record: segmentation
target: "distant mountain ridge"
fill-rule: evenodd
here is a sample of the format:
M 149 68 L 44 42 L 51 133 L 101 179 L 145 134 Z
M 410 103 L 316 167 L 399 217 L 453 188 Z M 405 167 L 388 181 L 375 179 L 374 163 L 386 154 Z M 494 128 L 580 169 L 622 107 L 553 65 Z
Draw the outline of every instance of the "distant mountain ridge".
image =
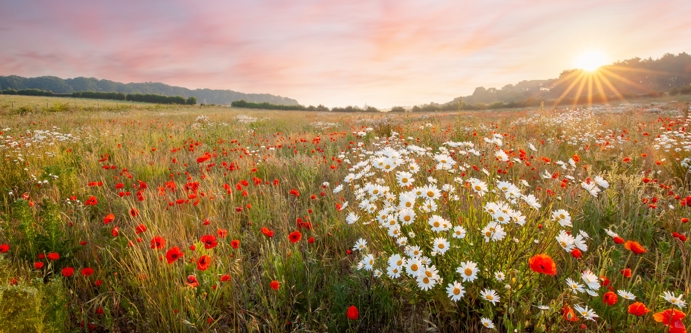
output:
M 158 82 L 132 83 L 123 83 L 102 79 L 79 77 L 68 79 L 62 79 L 58 77 L 48 76 L 29 78 L 13 75 L 8 76 L 0 76 L 0 90 L 13 89 L 17 90 L 26 89 L 38 89 L 60 94 L 72 93 L 78 91 L 117 92 L 129 94 L 154 94 L 170 96 L 196 97 L 200 103 L 215 104 L 229 104 L 235 101 L 244 100 L 248 102 L 263 103 L 263 102 L 281 105 L 299 105 L 298 101 L 290 98 L 268 94 L 250 94 L 226 90 L 198 89 L 193 90 L 182 87 L 173 86 Z

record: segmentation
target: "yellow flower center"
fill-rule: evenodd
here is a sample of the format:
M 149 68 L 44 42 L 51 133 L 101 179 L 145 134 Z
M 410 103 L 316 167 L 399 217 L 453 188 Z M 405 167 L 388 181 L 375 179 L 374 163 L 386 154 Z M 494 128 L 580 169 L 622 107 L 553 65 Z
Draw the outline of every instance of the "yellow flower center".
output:
M 468 268 L 467 267 L 464 271 L 465 275 L 470 276 L 472 275 L 472 269 Z
M 454 288 L 453 292 L 455 295 L 459 295 L 460 293 L 460 289 L 458 288 Z

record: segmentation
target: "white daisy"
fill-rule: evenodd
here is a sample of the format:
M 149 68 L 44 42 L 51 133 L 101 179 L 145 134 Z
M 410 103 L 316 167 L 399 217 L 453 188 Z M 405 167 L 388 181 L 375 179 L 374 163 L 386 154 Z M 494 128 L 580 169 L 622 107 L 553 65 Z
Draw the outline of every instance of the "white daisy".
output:
M 453 301 L 457 301 L 461 299 L 464 295 L 465 294 L 465 290 L 459 282 L 455 281 L 452 283 L 448 284 L 447 289 L 447 294 L 449 298 Z

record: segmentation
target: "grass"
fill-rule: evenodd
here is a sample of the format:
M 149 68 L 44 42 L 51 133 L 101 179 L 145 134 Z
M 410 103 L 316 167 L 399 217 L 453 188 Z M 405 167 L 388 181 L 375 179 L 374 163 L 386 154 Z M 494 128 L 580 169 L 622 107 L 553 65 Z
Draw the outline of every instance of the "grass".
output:
M 662 99 L 653 113 L 648 100 L 638 105 L 575 111 L 526 109 L 510 111 L 425 114 L 342 114 L 248 110 L 219 107 L 166 106 L 139 103 L 46 97 L 0 96 L 0 135 L 3 139 L 0 164 L 0 243 L 10 246 L 0 257 L 0 317 L 5 331 L 236 331 L 357 332 L 488 331 L 479 321 L 486 317 L 501 331 L 550 332 L 579 331 L 625 331 L 634 326 L 649 333 L 669 330 L 651 316 L 673 306 L 659 296 L 668 291 L 688 298 L 691 279 L 687 242 L 671 236 L 673 232 L 689 236 L 688 209 L 679 203 L 689 194 L 685 171 L 678 163 L 688 155 L 679 136 L 676 143 L 660 143 L 656 136 L 685 128 L 685 100 Z M 424 292 L 412 276 L 387 277 L 387 258 L 404 250 L 375 219 L 386 198 L 358 194 L 358 188 L 379 184 L 396 197 L 410 189 L 397 183 L 396 174 L 372 168 L 373 175 L 348 183 L 343 181 L 355 165 L 387 146 L 401 150 L 411 146 L 431 147 L 430 154 L 404 155 L 406 165 L 414 160 L 421 167 L 414 185 L 447 184 L 454 186 L 435 201 L 438 210 L 425 213 L 422 200 L 416 200 L 417 223 L 400 227 L 410 244 L 419 245 L 440 276 L 436 286 Z M 483 208 L 488 202 L 507 202 L 496 180 L 518 184 L 523 195 L 533 194 L 542 206 L 534 210 L 520 200 L 510 206 L 526 216 L 526 225 L 506 224 L 507 238 L 486 242 L 480 230 L 494 220 Z M 607 286 L 596 289 L 595 296 L 571 293 L 564 279 L 580 280 L 585 269 L 609 280 L 612 288 L 631 292 L 653 312 L 639 317 L 626 313 L 631 302 L 620 298 L 612 307 L 602 302 Z M 447 284 L 462 279 L 455 269 L 467 260 L 479 265 L 478 280 L 462 283 L 466 293 L 457 303 L 447 297 Z M 563 230 L 590 235 L 580 260 L 562 249 L 554 238 Z M 435 214 L 468 231 L 462 240 L 431 230 L 427 220 Z M 556 262 L 557 276 L 534 273 L 527 261 L 538 253 L 546 253 Z M 562 310 L 586 305 L 600 315 L 597 320 L 566 321 Z M 608 229 L 647 248 L 645 254 L 633 254 L 604 231 Z M 610 185 L 594 197 L 580 185 L 601 175 Z M 432 155 L 449 154 L 456 162 L 453 174 L 439 169 Z M 446 254 L 431 255 L 432 241 L 441 235 L 453 244 Z M 562 227 L 551 218 L 556 209 L 568 210 L 574 227 Z M 472 142 L 479 155 L 445 145 L 447 141 Z M 471 177 L 486 182 L 490 192 L 480 196 L 470 187 Z M 502 301 L 494 305 L 481 298 L 482 289 L 496 290 Z M 165 252 L 178 246 L 185 254 L 169 265 Z M 374 271 L 366 270 L 360 264 L 367 253 L 375 257 Z M 358 320 L 347 319 L 345 310 L 353 304 L 360 310 Z M 370 214 L 359 204 L 366 197 L 379 206 Z M 498 161 L 493 154 L 500 149 L 508 153 L 512 163 Z M 213 234 L 218 244 L 207 249 L 201 238 Z M 163 249 L 151 249 L 152 237 L 164 237 Z M 204 255 L 211 257 L 210 267 L 201 270 L 197 262 Z M 352 246 L 361 238 L 367 241 L 366 250 L 354 251 Z M 501 148 L 484 140 L 496 134 L 503 140 Z M 361 217 L 353 226 L 344 222 L 351 211 Z M 302 238 L 293 244 L 287 235 L 299 230 Z M 24 308 L 16 309 L 13 299 L 26 299 Z M 633 277 L 625 278 L 620 270 L 629 267 Z M 567 162 L 576 154 L 579 159 L 572 168 Z M 81 274 L 84 267 L 94 269 L 93 275 Z M 273 230 L 273 237 L 266 237 L 261 228 Z M 63 274 L 64 268 L 75 268 L 73 275 Z M 43 257 L 58 252 L 58 261 Z M 272 280 L 281 283 L 277 291 L 271 288 Z M 108 214 L 114 214 L 113 222 L 103 223 Z M 506 276 L 503 280 L 494 276 L 499 270 Z M 342 192 L 334 193 L 336 185 L 344 185 Z M 86 205 L 92 195 L 98 203 Z

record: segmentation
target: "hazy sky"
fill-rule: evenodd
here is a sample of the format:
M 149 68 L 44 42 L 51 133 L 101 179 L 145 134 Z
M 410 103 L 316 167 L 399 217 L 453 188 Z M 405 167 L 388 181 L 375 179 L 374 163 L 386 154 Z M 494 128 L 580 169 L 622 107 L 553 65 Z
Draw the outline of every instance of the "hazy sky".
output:
M 248 93 L 268 93 L 295 98 L 302 104 L 324 104 L 330 107 L 367 104 L 382 108 L 436 102 L 446 102 L 457 96 L 471 94 L 476 86 L 499 87 L 525 79 L 543 79 L 557 77 L 562 70 L 576 67 L 576 57 L 587 50 L 600 50 L 610 62 L 635 57 L 659 57 L 666 53 L 691 52 L 691 0 L 564 0 L 406 1 L 345 0 L 339 1 L 298 0 L 276 1 L 149 1 L 69 1 L 18 1 L 0 0 L 0 75 L 77 77 L 82 76 L 125 82 L 157 81 L 190 88 L 228 89 Z

